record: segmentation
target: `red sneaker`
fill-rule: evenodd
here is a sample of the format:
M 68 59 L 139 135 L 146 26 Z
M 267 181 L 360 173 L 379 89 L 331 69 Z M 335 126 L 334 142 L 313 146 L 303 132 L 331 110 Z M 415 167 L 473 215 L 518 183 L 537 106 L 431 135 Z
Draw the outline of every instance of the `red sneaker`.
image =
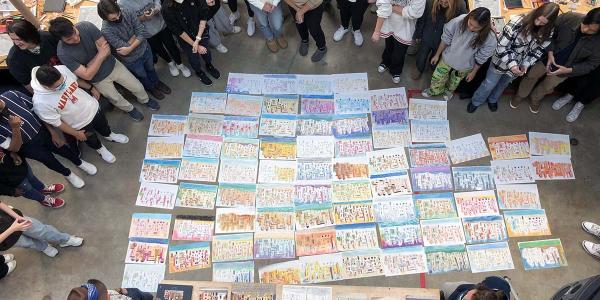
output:
M 44 200 L 39 203 L 42 204 L 44 206 L 52 208 L 59 208 L 65 205 L 65 201 L 63 199 L 56 197 L 46 196 Z
M 46 195 L 58 193 L 62 192 L 65 188 L 66 187 L 62 184 L 58 183 L 55 184 L 47 185 L 40 191 L 41 193 Z

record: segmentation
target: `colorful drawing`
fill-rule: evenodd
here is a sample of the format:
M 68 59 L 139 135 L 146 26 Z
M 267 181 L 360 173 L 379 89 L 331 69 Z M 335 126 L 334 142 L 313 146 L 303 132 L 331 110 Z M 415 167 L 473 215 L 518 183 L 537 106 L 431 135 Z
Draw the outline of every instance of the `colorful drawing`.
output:
M 368 180 L 354 180 L 352 181 L 336 181 L 332 183 L 332 199 L 334 203 L 338 202 L 348 202 L 370 200 L 372 197 L 370 183 Z
M 296 230 L 302 230 L 330 226 L 334 224 L 333 209 L 331 204 L 319 204 L 315 205 L 308 205 L 300 206 L 296 207 Z
M 410 163 L 411 167 L 415 168 L 422 167 L 431 167 L 450 166 L 450 161 L 448 153 L 448 149 L 446 148 L 445 144 L 423 144 L 421 145 L 412 145 L 408 148 L 410 159 Z
M 336 225 L 353 224 L 375 222 L 375 215 L 372 201 L 358 201 L 360 202 L 355 202 L 337 203 L 333 204 L 333 210 L 334 222 Z
M 226 105 L 227 100 L 228 96 L 226 93 L 212 93 L 196 92 L 192 92 L 189 113 L 196 114 L 221 114 L 225 113 Z
M 451 172 L 449 167 L 425 167 L 421 168 L 412 168 L 411 173 L 412 187 L 414 192 L 441 191 L 447 191 L 453 189 L 453 184 L 452 179 Z
M 223 128 L 223 115 L 197 114 L 190 114 L 187 120 L 187 124 L 185 133 L 188 134 L 206 135 L 219 136 L 221 135 Z
M 160 159 L 177 158 L 181 158 L 184 139 L 184 136 L 172 136 L 170 137 L 148 137 L 145 158 L 150 159 Z
M 425 252 L 423 246 L 413 246 L 415 247 L 392 248 L 384 249 L 382 253 L 381 258 L 384 269 L 385 277 L 413 274 L 426 273 L 428 272 L 427 263 Z
M 250 260 L 251 261 L 231 262 L 224 262 L 220 263 L 214 262 L 212 268 L 212 281 L 217 282 L 247 283 L 254 283 L 254 261 Z
M 207 158 L 186 157 L 182 159 L 178 179 L 181 180 L 197 181 L 208 182 L 216 182 L 217 176 L 219 169 L 219 159 Z
M 256 215 L 254 208 L 242 207 L 236 208 L 217 208 L 216 213 L 215 234 L 229 233 L 233 233 L 254 232 L 254 224 Z
M 371 110 L 372 112 L 384 110 L 397 109 L 406 109 L 409 107 L 405 87 L 395 88 L 375 90 L 370 91 L 371 93 Z
M 352 92 L 368 91 L 368 80 L 367 73 L 346 73 L 342 74 L 334 74 L 330 75 L 332 82 L 332 89 L 333 93 Z
M 474 166 L 472 167 L 453 167 L 452 170 L 455 191 L 472 191 L 491 190 L 495 189 L 494 179 L 492 174 L 491 167 L 487 166 Z
M 368 116 L 367 114 L 350 114 L 346 115 L 338 115 L 334 116 L 333 121 L 333 126 L 332 130 L 333 134 L 337 139 L 342 138 L 359 137 L 368 136 L 371 132 Z
M 336 237 L 336 231 L 334 227 L 327 227 L 318 229 L 299 231 L 295 231 L 296 253 L 298 257 L 304 256 L 324 254 L 337 252 Z
M 367 91 L 362 91 L 360 92 L 343 92 L 335 94 L 335 113 L 339 115 L 348 114 L 362 114 L 371 112 L 370 105 L 370 93 Z
M 264 83 L 263 90 L 263 94 L 268 93 L 279 95 L 283 95 L 298 94 L 298 89 L 296 75 L 284 74 L 268 74 L 263 76 Z
M 463 245 L 455 245 L 451 246 L 446 246 L 426 247 L 425 249 L 428 265 L 429 273 L 433 274 L 437 274 L 451 272 L 459 272 L 470 271 L 470 265 L 465 246 Z
M 137 264 L 126 264 L 125 266 L 123 278 L 121 286 L 124 286 L 132 288 L 137 288 L 144 292 L 155 293 L 160 282 L 164 280 L 165 266 L 164 264 L 155 265 Z
M 297 161 L 270 160 L 262 160 L 261 158 L 260 162 L 258 174 L 258 183 L 292 183 L 296 180 Z
M 404 222 L 417 219 L 414 203 L 411 195 L 401 195 L 393 197 L 380 199 L 373 199 L 373 206 L 375 213 L 376 222 L 390 222 L 395 223 L 400 222 Z
M 534 169 L 530 159 L 516 159 L 512 160 L 495 160 L 491 161 L 491 165 L 494 176 L 494 180 L 496 184 L 532 183 L 535 182 L 536 175 L 535 174 L 535 169 Z
M 180 160 L 166 160 L 144 159 L 141 171 L 140 178 L 140 182 L 172 183 L 177 183 L 177 181 L 180 165 Z
M 254 238 L 254 259 L 284 259 L 295 258 L 295 248 L 294 231 L 283 231 L 281 232 L 256 232 Z
M 388 248 L 412 246 L 423 245 L 423 240 L 419 224 L 416 220 L 413 220 L 402 223 L 379 223 L 379 235 L 381 248 Z
M 446 120 L 411 120 L 410 125 L 411 125 L 410 130 L 412 138 L 412 143 L 433 143 L 446 142 L 451 140 L 450 135 L 449 122 Z
M 433 100 L 411 98 L 409 104 L 409 113 L 410 119 L 425 120 L 447 120 L 447 101 Z
M 309 300 L 307 299 L 316 300 L 328 300 L 332 299 L 333 287 L 302 286 L 292 286 L 284 285 L 282 288 L 282 299 L 291 300 Z
M 207 136 L 191 135 L 187 135 L 186 137 L 182 155 L 185 157 L 194 157 L 215 158 L 219 158 L 223 141 L 223 138 L 219 136 Z
M 242 233 L 238 234 L 218 235 L 213 237 L 212 242 L 212 261 L 215 262 L 236 261 L 253 260 L 253 233 Z
M 463 225 L 465 233 L 466 241 L 468 244 L 472 244 L 496 242 L 507 241 L 508 237 L 503 217 L 498 215 L 494 216 L 472 217 L 463 219 Z
M 472 273 L 476 273 L 507 270 L 515 269 L 507 242 L 500 242 L 496 243 L 473 245 L 466 246 Z
M 206 220 L 209 218 L 198 216 L 177 215 L 173 227 L 173 232 L 171 238 L 172 240 L 195 241 L 211 241 L 213 236 L 214 226 L 214 221 L 210 220 Z
M 493 160 L 503 160 L 525 158 L 530 158 L 530 147 L 527 138 L 526 134 L 520 134 L 518 135 L 491 137 L 488 138 L 488 143 L 491 154 Z
M 371 224 L 357 224 L 337 226 L 335 227 L 336 235 L 336 240 L 337 250 L 341 252 L 346 251 L 365 249 L 372 249 L 379 248 L 376 225 L 373 223 Z
M 406 170 L 402 170 L 394 173 L 375 175 L 370 178 L 372 194 L 374 198 L 388 197 L 400 195 L 412 194 L 411 182 Z
M 301 272 L 302 264 L 297 260 L 285 262 L 268 265 L 258 269 L 260 283 L 280 284 L 301 284 Z
M 217 198 L 216 205 L 220 207 L 253 207 L 255 204 L 255 198 L 257 194 L 257 189 L 255 184 L 230 184 L 224 183 L 219 185 L 218 193 Z
M 377 149 L 399 147 L 407 147 L 411 145 L 411 137 L 410 130 L 408 125 L 388 125 L 381 127 L 374 127 L 373 132 L 373 146 Z
M 156 298 L 159 300 L 192 300 L 192 294 L 193 286 L 189 285 L 179 285 L 163 284 L 159 284 L 158 289 L 156 293 Z
M 394 148 L 367 152 L 368 161 L 369 165 L 369 175 L 378 175 L 396 172 L 409 169 L 407 158 L 403 147 Z
M 229 294 L 229 289 L 226 287 L 221 288 L 203 287 L 199 287 L 200 289 L 199 294 L 199 298 L 197 299 L 212 300 L 216 300 L 227 299 L 227 298 Z
M 233 116 L 225 116 L 223 120 L 223 129 L 222 136 L 230 138 L 257 138 L 259 131 L 259 117 Z
M 294 207 L 294 201 L 296 190 L 294 185 L 288 184 L 259 184 L 256 189 L 256 205 L 257 209 L 260 208 L 289 207 Z
M 262 110 L 263 96 L 258 96 L 238 94 L 229 94 L 227 97 L 227 104 L 226 108 L 225 113 L 229 115 L 248 116 L 256 117 L 260 116 Z
M 414 195 L 415 205 L 419 219 L 423 220 L 430 219 L 437 219 L 457 217 L 457 212 L 456 210 L 454 198 L 452 193 L 438 193 L 436 194 L 424 194 Z
M 197 270 L 211 267 L 211 260 L 210 256 L 211 252 L 210 247 L 210 243 L 206 242 L 198 242 L 196 243 L 177 245 L 171 245 L 169 248 L 169 273 L 184 272 L 186 271 Z
M 354 180 L 369 179 L 369 173 L 368 169 L 369 165 L 367 157 L 350 157 L 346 158 L 337 158 L 333 160 L 333 180 Z
M 186 207 L 204 209 L 213 209 L 215 204 L 215 200 L 217 195 L 217 186 L 211 185 L 188 183 L 182 182 L 179 186 L 177 198 L 176 206 L 181 207 Z
M 555 155 L 564 156 L 571 157 L 570 140 L 569 135 L 533 132 L 529 132 L 530 150 L 531 155 Z
M 381 258 L 381 249 L 368 249 L 366 250 L 360 250 L 344 252 L 342 254 L 343 260 L 343 264 L 345 267 L 345 279 L 349 279 L 369 277 L 379 276 L 384 275 L 383 262 Z
M 297 167 L 297 177 L 296 179 L 299 183 L 328 181 L 333 179 L 333 163 L 329 160 L 298 160 Z
M 324 204 L 328 204 L 332 203 L 332 186 L 329 184 L 296 184 L 294 188 L 295 190 L 293 202 L 294 206 L 313 205 Z
M 133 214 L 129 233 L 129 238 L 142 238 L 157 239 L 168 240 L 170 227 L 171 218 L 170 214 L 137 213 L 136 213 Z
M 333 134 L 332 129 L 332 116 L 305 115 L 300 115 L 297 119 L 297 135 L 300 136 L 308 135 L 309 136 L 330 136 Z
M 149 239 L 142 239 L 132 238 L 129 242 L 127 249 L 127 253 L 125 259 L 125 263 L 146 264 L 164 264 L 167 258 L 168 246 L 167 241 L 160 241 Z
M 400 109 L 393 109 L 376 111 L 372 112 L 371 116 L 371 120 L 374 127 L 383 127 L 397 125 L 408 125 L 408 110 L 404 108 Z
M 298 90 L 299 94 L 306 95 L 333 95 L 333 78 L 329 75 L 296 75 L 298 83 L 297 82 Z
M 342 292 L 344 293 L 337 292 L 335 298 L 332 299 L 337 300 L 369 300 L 369 298 L 366 293 L 348 293 Z M 376 299 L 379 300 L 381 299 Z
M 457 164 L 468 161 L 488 156 L 490 155 L 490 153 L 481 134 L 481 133 L 473 135 L 453 140 L 446 142 L 450 157 L 453 164 Z
M 571 179 L 575 179 L 575 177 L 570 157 L 552 156 L 535 156 L 531 158 L 531 162 L 535 171 L 536 180 L 550 180 Z
M 511 185 L 497 185 L 497 192 L 500 209 L 541 209 L 539 194 L 536 184 L 515 184 Z
M 551 235 L 551 234 L 545 210 L 541 209 L 529 209 L 525 210 L 510 210 L 504 211 L 504 217 L 509 237 L 539 236 Z
M 296 142 L 295 138 L 282 138 L 266 137 L 261 139 L 260 144 L 260 159 L 271 159 L 292 160 L 296 160 Z
M 265 114 L 281 114 L 294 115 L 298 114 L 299 102 L 298 95 L 272 95 L 265 95 L 263 100 L 262 113 Z
M 149 128 L 148 136 L 182 136 L 184 135 L 188 117 L 180 115 L 164 115 L 154 114 L 153 113 Z
M 229 138 L 225 138 L 222 145 L 221 157 L 225 159 L 258 159 L 259 155 L 259 139 L 247 139 Z
M 441 246 L 463 244 L 465 243 L 465 238 L 462 225 L 460 218 L 449 218 L 445 219 L 421 220 L 421 230 L 423 237 L 424 246 Z
M 173 209 L 174 205 L 175 205 L 178 188 L 176 185 L 142 182 L 137 196 L 136 203 L 137 206 L 151 207 L 169 209 Z
M 335 151 L 335 140 L 333 136 L 297 136 L 297 154 L 298 158 L 330 158 L 334 157 Z
M 294 137 L 296 132 L 297 118 L 295 115 L 283 115 L 263 114 L 260 121 L 259 135 L 271 136 L 290 137 Z
M 301 111 L 301 115 L 313 115 L 334 114 L 335 110 L 334 100 L 332 95 L 309 95 L 305 94 L 300 97 Z
M 272 232 L 279 231 L 294 231 L 295 227 L 295 212 L 293 207 L 269 207 L 267 208 L 263 208 L 257 209 L 256 217 L 255 222 L 255 232 L 266 231 Z
M 344 279 L 344 269 L 342 255 L 339 253 L 327 254 L 311 256 L 305 256 L 298 258 L 302 264 L 302 268 L 301 279 L 303 284 L 310 284 L 342 280 Z
M 237 159 L 221 159 L 221 162 L 219 172 L 219 177 L 218 179 L 219 183 L 241 183 L 252 184 L 256 183 L 258 172 L 258 160 L 251 160 L 247 159 L 243 160 Z
M 568 265 L 563 247 L 562 246 L 560 239 L 550 239 L 546 240 L 542 240 L 523 242 L 518 242 L 518 247 L 525 270 L 544 269 L 562 267 Z
M 492 189 L 487 191 L 463 192 L 454 194 L 455 201 L 459 217 L 477 217 L 489 215 L 498 215 L 499 213 L 498 204 L 495 193 Z
M 373 151 L 373 146 L 371 137 L 361 137 L 359 138 L 354 138 L 336 139 L 335 144 L 335 157 L 341 157 L 364 156 L 368 152 Z
M 258 95 L 262 94 L 264 84 L 263 75 L 253 74 L 229 73 L 226 89 L 227 94 L 228 93 L 249 94 Z
M 258 284 L 248 283 L 244 284 L 242 283 L 238 283 L 233 285 L 231 289 L 231 300 L 276 300 L 276 285 L 272 284 Z

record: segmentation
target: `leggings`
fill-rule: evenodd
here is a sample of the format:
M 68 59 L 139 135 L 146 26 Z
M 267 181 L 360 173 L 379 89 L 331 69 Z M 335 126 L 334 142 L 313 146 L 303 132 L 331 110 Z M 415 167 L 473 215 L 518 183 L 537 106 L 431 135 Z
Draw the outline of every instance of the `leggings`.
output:
M 348 30 L 350 23 L 350 19 L 352 22 L 352 27 L 354 31 L 360 30 L 362 25 L 363 21 L 364 14 L 367 9 L 369 5 L 368 0 L 357 0 L 353 3 L 347 0 L 338 0 L 338 5 L 340 9 L 340 13 L 341 23 L 344 28 Z
M 228 3 L 228 5 L 232 13 L 233 13 L 237 12 L 238 8 L 238 5 L 237 0 L 229 0 Z M 253 18 L 254 17 L 254 13 L 251 9 L 250 7 L 250 3 L 246 0 L 244 0 L 244 1 L 246 5 L 249 18 Z
M 166 27 L 153 36 L 147 39 L 148 42 L 153 52 L 169 63 L 173 60 L 178 65 L 182 64 L 182 61 L 179 48 L 177 46 L 170 30 Z

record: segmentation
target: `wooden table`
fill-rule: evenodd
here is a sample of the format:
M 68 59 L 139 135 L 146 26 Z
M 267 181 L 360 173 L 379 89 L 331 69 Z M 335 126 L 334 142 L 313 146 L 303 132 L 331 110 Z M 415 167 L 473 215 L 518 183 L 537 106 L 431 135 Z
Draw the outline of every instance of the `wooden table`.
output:
M 519 8 L 507 9 L 503 0 L 497 0 L 500 4 L 502 15 L 507 23 L 510 17 L 514 15 L 525 14 L 532 10 L 534 6 L 531 0 L 522 0 L 524 8 Z M 577 4 L 577 8 L 573 11 L 585 14 L 595 7 L 593 7 L 587 3 L 587 0 L 578 0 L 581 1 Z M 569 9 L 569 5 L 564 5 L 560 4 L 561 12 L 563 13 L 572 11 L 570 7 Z M 474 7 L 474 0 L 469 0 L 469 6 L 472 10 Z

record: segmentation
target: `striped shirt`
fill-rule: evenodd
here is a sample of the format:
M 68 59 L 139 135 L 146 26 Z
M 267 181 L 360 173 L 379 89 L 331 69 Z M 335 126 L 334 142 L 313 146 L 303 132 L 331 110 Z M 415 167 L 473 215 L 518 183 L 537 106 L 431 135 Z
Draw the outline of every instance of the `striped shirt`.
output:
M 15 91 L 7 91 L 0 95 L 0 101 L 4 102 L 5 108 L 9 115 L 15 115 L 20 117 L 22 121 L 21 126 L 21 133 L 23 144 L 24 144 L 32 140 L 38 133 L 42 125 L 41 121 L 32 111 L 33 104 L 31 98 L 21 92 Z M 0 115 L 0 147 L 6 149 L 10 146 L 12 135 L 12 130 L 10 125 L 8 116 Z

